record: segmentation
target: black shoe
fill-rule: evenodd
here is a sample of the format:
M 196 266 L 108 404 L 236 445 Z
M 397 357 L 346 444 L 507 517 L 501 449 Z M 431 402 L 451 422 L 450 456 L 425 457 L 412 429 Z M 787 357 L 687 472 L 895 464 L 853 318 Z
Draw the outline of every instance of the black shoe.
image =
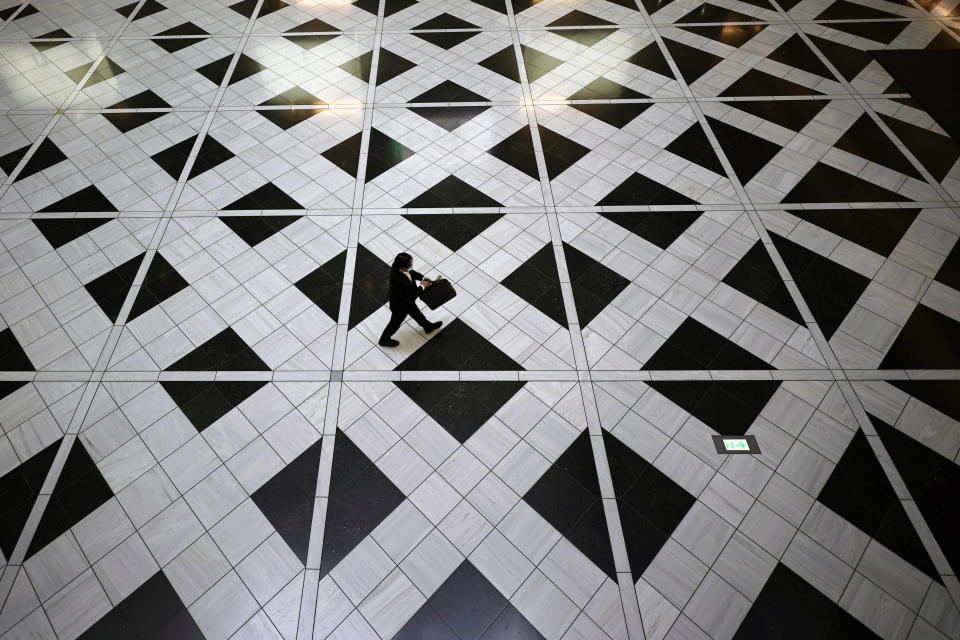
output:
M 386 347 L 396 347 L 400 344 L 398 340 L 392 339 L 388 339 L 386 340 L 381 340 L 378 342 L 379 346 Z
M 427 334 L 431 333 L 440 327 L 443 323 L 442 321 L 438 321 L 433 323 L 432 323 L 427 327 L 424 329 Z

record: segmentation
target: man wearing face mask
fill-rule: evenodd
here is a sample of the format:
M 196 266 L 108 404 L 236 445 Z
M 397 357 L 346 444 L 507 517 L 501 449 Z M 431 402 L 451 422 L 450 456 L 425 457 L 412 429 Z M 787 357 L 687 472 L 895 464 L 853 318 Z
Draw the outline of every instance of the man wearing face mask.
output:
M 400 343 L 392 337 L 408 315 L 414 319 L 428 334 L 434 331 L 442 325 L 442 321 L 430 322 L 425 318 L 416 303 L 425 287 L 429 287 L 433 282 L 412 269 L 413 259 L 411 255 L 405 252 L 397 255 L 391 267 L 389 279 L 389 307 L 391 311 L 391 317 L 379 340 L 379 345 L 383 347 L 397 347 Z M 422 286 L 418 286 L 417 282 L 422 282 Z

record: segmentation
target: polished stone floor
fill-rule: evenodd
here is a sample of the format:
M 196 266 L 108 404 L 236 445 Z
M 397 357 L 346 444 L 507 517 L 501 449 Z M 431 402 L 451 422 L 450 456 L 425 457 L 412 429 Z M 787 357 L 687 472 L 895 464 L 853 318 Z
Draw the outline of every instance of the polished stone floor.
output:
M 680 640 L 959 639 L 960 619 L 960 147 L 871 55 L 871 50 L 960 49 L 959 0 L 33 0 L 0 2 L 0 639 L 143 639 Z M 393 350 L 376 344 L 389 315 L 385 302 L 388 266 L 401 250 L 413 254 L 416 271 L 453 281 L 458 297 L 426 315 L 445 324 L 429 336 L 408 319 Z M 713 436 L 749 436 L 757 449 L 748 454 L 719 454 Z

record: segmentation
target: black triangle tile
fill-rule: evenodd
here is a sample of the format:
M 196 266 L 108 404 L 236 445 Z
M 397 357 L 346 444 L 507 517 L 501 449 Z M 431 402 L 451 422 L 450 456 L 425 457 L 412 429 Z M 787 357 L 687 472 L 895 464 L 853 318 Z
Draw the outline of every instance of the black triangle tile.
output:
M 413 32 L 414 35 L 440 48 L 447 50 L 459 45 L 479 34 L 481 31 L 448 31 L 444 32 Z
M 435 30 L 466 29 L 479 30 L 479 26 L 469 22 L 451 14 L 444 12 L 422 23 L 413 27 L 413 30 Z
M 707 122 L 716 136 L 735 173 L 741 182 L 745 184 L 749 181 L 779 153 L 782 147 L 774 142 L 706 115 Z M 722 171 L 715 171 L 723 175 Z
M 121 113 L 110 113 L 104 112 L 100 114 L 117 128 L 121 133 L 126 133 L 143 125 L 162 117 L 167 114 L 161 112 Z
M 298 86 L 294 86 L 286 91 L 260 103 L 258 106 L 279 106 L 302 105 L 316 105 L 323 106 L 327 104 L 310 93 Z
M 160 253 L 156 253 L 149 266 L 143 282 L 131 309 L 127 322 L 130 322 L 189 286 L 185 279 L 163 257 Z
M 840 209 L 823 209 L 789 210 L 791 214 L 812 224 L 832 232 L 885 257 L 889 256 L 919 214 L 921 209 L 897 208 L 899 209 L 876 209 L 862 210 Z
M 889 138 L 883 132 L 870 116 L 864 112 L 833 146 L 837 148 L 923 181 L 922 176 Z
M 767 0 L 742 0 L 746 3 L 759 8 L 765 9 L 776 12 L 776 8 Z M 792 2 L 795 0 L 788 0 L 780 5 L 784 6 L 790 2 Z M 785 7 L 786 12 L 790 10 Z
M 394 383 L 423 410 L 462 444 L 464 443 L 525 385 L 525 382 L 511 381 L 487 381 L 465 382 L 441 381 L 406 381 Z
M 79 636 L 79 640 L 95 640 L 107 638 L 174 638 L 180 640 L 204 640 L 204 635 L 162 570 L 156 573 L 95 623 L 85 632 Z
M 110 79 L 125 72 L 125 70 L 118 64 L 110 59 L 105 57 L 84 85 L 84 89 L 90 87 L 99 83 Z M 78 82 L 82 79 L 83 73 L 75 80 Z M 89 67 L 88 64 L 84 69 L 84 74 Z M 68 71 L 68 76 L 71 74 Z
M 668 248 L 702 213 L 697 211 L 686 211 L 664 212 L 659 211 L 643 212 L 600 212 L 600 215 L 652 243 L 662 249 Z
M 923 48 L 929 50 L 950 50 L 960 48 L 960 42 L 946 31 L 942 31 Z M 956 33 L 960 36 L 960 32 L 956 29 L 951 29 Z
M 761 22 L 761 18 L 739 12 L 707 2 L 698 6 L 673 22 L 678 23 L 751 22 Z
M 794 131 L 801 131 L 827 104 L 826 100 L 813 99 L 811 100 L 776 101 L 769 100 L 749 101 L 738 101 L 730 104 L 736 108 Z
M 352 6 L 361 9 L 376 16 L 378 12 L 379 4 L 380 4 L 379 0 L 356 0 L 350 4 Z
M 847 81 L 851 81 L 859 75 L 873 59 L 870 54 L 860 49 L 811 34 L 806 34 L 817 48 L 833 65 Z M 820 74 L 830 79 L 832 75 Z
M 902 16 L 845 0 L 838 0 L 816 16 L 814 20 L 852 20 L 858 22 L 835 22 L 830 24 L 831 28 L 889 45 L 899 36 L 910 23 L 906 21 L 894 21 Z M 892 20 L 885 22 L 876 22 L 885 19 Z
M 303 216 L 225 216 L 220 218 L 221 222 L 227 226 L 250 246 L 253 247 L 267 239 L 301 218 Z
M 433 337 L 396 367 L 396 371 L 471 370 L 523 370 L 520 365 L 484 338 L 467 324 L 457 318 L 437 332 Z
M 30 4 L 26 4 L 21 12 L 17 16 L 14 20 L 19 20 L 26 17 L 39 13 L 39 11 L 34 5 Z
M 306 33 L 329 32 L 336 32 L 340 34 L 341 30 L 326 22 L 316 18 L 314 18 L 302 24 L 288 30 L 284 33 Z
M 367 52 L 340 65 L 339 68 L 355 76 L 364 82 L 369 82 L 372 65 L 372 51 Z
M 477 63 L 481 66 L 513 81 L 519 83 L 520 79 L 516 55 L 513 46 L 510 45 Z
M 411 107 L 409 110 L 439 126 L 451 132 L 488 110 L 491 106 L 446 106 L 444 107 Z
M 779 381 L 761 380 L 738 380 L 736 381 L 653 381 L 646 383 L 675 404 L 701 421 L 713 430 L 722 435 L 744 435 L 781 384 Z
M 624 127 L 653 105 L 649 103 L 605 104 L 582 104 L 570 104 L 571 107 L 589 115 L 610 125 L 617 128 Z
M 445 640 L 449 639 L 492 640 L 496 638 L 523 640 L 543 640 L 542 636 L 474 566 L 469 560 L 465 560 L 447 579 L 395 636 L 393 640 Z
M 507 15 L 506 4 L 504 0 L 472 0 L 474 3 L 505 15 Z
M 91 67 L 93 63 L 91 62 L 79 66 L 63 72 L 71 80 L 75 83 L 81 82 L 87 72 Z
M 61 40 L 55 41 L 33 40 L 31 44 L 34 48 L 41 52 L 46 51 L 60 45 L 64 44 L 65 42 Z M 41 39 L 68 39 L 73 37 L 69 33 L 62 29 L 57 29 L 46 33 L 37 37 Z
M 322 439 L 313 444 L 252 494 L 251 498 L 267 518 L 301 562 L 306 564 L 316 492 L 318 472 L 322 443 Z
M 113 269 L 101 275 L 84 285 L 85 289 L 97 303 L 111 322 L 116 322 L 123 304 L 136 276 L 143 258 L 145 254 L 141 253 Z
M 352 329 L 362 322 L 388 302 L 388 289 L 389 265 L 385 263 L 378 257 L 361 244 L 357 248 L 354 280 L 351 301 L 348 329 Z
M 688 197 L 639 173 L 635 173 L 596 203 L 601 206 L 636 205 L 675 205 L 696 204 L 696 202 Z
M 622 526 L 630 568 L 634 577 L 637 581 L 696 501 L 693 496 L 607 431 L 603 431 L 603 438 Z
M 435 208 L 458 207 L 502 207 L 503 205 L 455 176 L 451 175 L 445 178 L 403 206 L 407 208 Z
M 117 212 L 116 207 L 94 185 L 90 185 L 64 198 L 41 209 L 40 212 Z
M 321 155 L 343 171 L 356 178 L 359 164 L 362 134 L 358 133 L 350 137 L 322 152 Z M 372 130 L 371 136 L 375 130 Z
M 19 3 L 7 8 L 0 11 L 0 21 L 5 21 L 12 16 L 20 7 Z M 137 4 L 135 2 L 134 6 Z
M 338 321 L 344 275 L 346 256 L 345 250 L 296 282 L 295 286 L 334 321 Z
M 228 83 L 229 86 L 268 68 L 245 54 L 241 53 Z M 195 70 L 216 85 L 221 85 L 226 75 L 233 56 L 232 54 L 202 66 Z
M 761 242 L 757 241 L 732 269 L 723 278 L 722 282 L 799 324 L 804 325 L 802 317 L 767 251 Z
M 880 113 L 881 118 L 905 146 L 914 154 L 925 169 L 938 181 L 943 181 L 960 159 L 960 144 L 950 137 Z
M 417 0 L 384 0 L 384 19 L 391 16 L 417 4 Z M 373 9 L 371 13 L 377 14 L 376 2 L 371 3 Z
M 276 210 L 301 209 L 305 208 L 290 196 L 284 192 L 272 182 L 268 182 L 250 193 L 223 207 L 224 210 Z
M 27 560 L 36 553 L 113 497 L 112 491 L 88 453 L 82 441 L 78 438 L 73 443 L 46 507 L 33 537 L 26 555 Z
M 725 172 L 702 127 L 698 122 L 694 122 L 690 127 L 666 146 L 665 150 L 670 152 L 724 177 Z
M 858 429 L 818 496 L 819 501 L 837 514 L 934 579 L 940 581 L 936 570 L 863 432 Z
M 263 110 L 257 111 L 258 114 L 270 121 L 283 130 L 287 130 L 323 111 L 323 109 L 318 108 L 314 109 L 301 109 Z M 326 104 L 321 101 L 317 100 L 319 104 Z
M 611 303 L 630 284 L 629 280 L 565 242 L 563 248 L 580 327 L 585 327 Z
M 550 29 L 551 32 L 555 34 L 588 47 L 591 47 L 615 32 L 617 29 L 605 28 L 585 28 L 583 29 Z
M 0 330 L 0 365 L 0 371 L 35 371 L 35 368 L 27 355 L 17 340 L 10 327 Z
M 849 0 L 837 0 L 816 16 L 815 20 L 861 20 L 894 19 L 902 18 L 897 14 L 888 12 L 861 4 L 848 1 Z
M 24 146 L 4 154 L 0 156 L 0 168 L 6 175 L 10 176 L 18 164 L 32 147 L 32 143 Z
M 215 139 L 208 135 L 204 138 L 187 180 L 193 178 L 221 164 L 234 157 L 232 153 Z M 150 157 L 175 180 L 179 180 L 181 174 L 195 143 L 197 136 L 192 136 L 179 143 Z
M 257 4 L 257 0 L 242 0 L 229 6 L 229 8 L 247 18 L 251 18 L 256 10 Z M 258 15 L 258 18 L 265 16 L 289 5 L 281 0 L 264 0 L 263 4 Z
M 337 566 L 352 550 L 404 501 L 404 494 L 363 453 L 342 431 L 337 430 L 335 438 L 320 568 L 321 579 Z
M 155 0 L 146 0 L 134 18 L 134 21 L 145 18 L 160 12 L 166 10 L 166 7 Z M 136 7 L 138 3 L 134 2 L 116 10 L 127 18 Z
M 755 36 L 765 29 L 765 25 L 745 25 L 719 24 L 713 25 L 679 26 L 682 30 L 714 40 L 733 47 L 739 48 L 748 42 Z
M 522 172 L 535 180 L 539 180 L 539 172 L 533 147 L 532 137 L 529 126 L 524 126 L 489 149 L 486 152 Z M 545 130 L 541 125 L 540 127 L 541 133 Z
M 534 82 L 562 64 L 563 61 L 526 45 L 521 45 L 521 52 L 527 76 L 529 82 Z M 511 55 L 515 55 L 512 47 L 508 47 Z
M 206 36 L 210 35 L 209 33 L 197 25 L 189 21 L 171 28 L 154 34 L 154 36 Z
M 9 471 L 0 478 L 0 519 L 5 524 L 0 530 L 0 550 L 5 558 L 10 558 L 50 468 L 63 439 L 59 439 Z
M 450 80 L 444 80 L 443 82 L 411 99 L 410 102 L 416 103 L 451 102 L 488 102 L 486 98 Z
M 626 62 L 636 65 L 668 78 L 674 78 L 674 75 L 660 49 L 657 42 L 652 42 L 626 59 Z
M 833 75 L 818 56 L 810 49 L 798 34 L 794 34 L 773 51 L 767 58 L 804 71 L 832 80 Z
M 586 47 L 591 47 L 616 31 L 616 29 L 605 29 L 550 29 L 550 32 L 556 34 L 574 42 L 581 44 Z
M 736 369 L 753 369 L 766 370 L 774 368 L 765 361 L 688 316 L 667 340 L 644 364 L 643 370 Z
M 514 13 L 518 14 L 527 9 L 537 4 L 544 0 L 510 0 Z
M 607 79 L 601 76 L 596 79 L 567 98 L 573 100 L 628 99 L 642 99 L 650 97 L 646 95 Z
M 413 151 L 375 128 L 371 128 L 369 142 L 365 181 L 370 181 L 381 175 L 415 154 Z
M 19 181 L 53 166 L 68 159 L 67 156 L 48 138 L 45 137 L 29 159 L 21 171 L 16 177 L 15 181 Z
M 502 280 L 501 284 L 562 327 L 566 327 L 568 323 L 563 301 L 553 245 L 547 244 Z
M 817 95 L 821 95 L 821 92 L 781 78 L 754 68 L 751 68 L 720 94 L 721 97 L 772 96 Z
M 120 101 L 107 107 L 107 109 L 130 109 L 157 108 L 168 109 L 173 107 L 154 92 L 148 89 L 135 95 Z
M 193 38 L 157 38 L 151 39 L 151 42 L 162 48 L 169 53 L 174 53 L 181 50 L 204 41 L 206 39 L 202 37 L 195 37 Z
M 641 4 L 650 15 L 654 14 L 673 3 L 676 0 L 641 0 Z
M 960 467 L 953 461 L 930 449 L 906 434 L 870 415 L 872 422 L 902 479 L 949 563 L 955 572 L 960 565 L 960 518 L 955 507 L 956 497 L 960 488 Z
M 396 77 L 415 67 L 416 64 L 384 48 L 381 48 L 378 61 L 377 84 L 382 85 Z
M 290 35 L 289 32 L 283 36 L 287 40 L 295 44 L 308 51 L 333 39 L 339 36 L 339 33 L 335 34 L 300 35 Z
M 662 39 L 671 57 L 674 61 L 680 73 L 686 82 L 691 84 L 716 65 L 724 60 L 724 58 L 668 38 Z
M 911 200 L 906 197 L 819 161 L 781 201 L 785 203 L 814 202 L 902 202 Z
M 617 580 L 596 470 L 590 437 L 587 431 L 583 431 L 557 460 L 547 470 L 522 498 L 560 533 L 612 579 Z
M 585 12 L 575 9 L 546 25 L 548 27 L 574 27 L 597 26 L 614 26 L 614 23 Z
M 503 217 L 503 214 L 405 214 L 403 217 L 442 243 L 453 252 L 457 251 Z
M 934 369 L 949 369 L 960 368 L 960 324 L 954 319 L 922 304 L 918 304 L 901 330 L 892 346 L 880 364 L 879 368 Z
M 950 417 L 954 420 L 960 422 L 960 382 L 953 380 L 889 380 L 890 384 L 904 392 Z
M 266 385 L 267 381 L 161 381 L 161 385 L 196 429 L 200 433 Z
M 960 243 L 956 243 L 938 271 L 934 279 L 954 289 L 960 290 Z
M 743 620 L 734 636 L 734 640 L 749 640 L 755 638 L 779 638 L 788 639 L 815 638 L 841 638 L 853 640 L 880 640 L 878 636 L 830 599 L 782 564 L 777 564 L 751 608 Z
M 101 217 L 99 218 L 36 218 L 32 220 L 33 223 L 55 250 L 107 223 L 114 219 L 109 217 Z
M 166 371 L 267 371 L 271 370 L 231 327 L 227 327 L 217 334 L 166 368 Z
M 828 340 L 832 337 L 868 285 L 870 280 L 863 276 L 775 233 L 770 233 L 775 246 L 815 319 Z

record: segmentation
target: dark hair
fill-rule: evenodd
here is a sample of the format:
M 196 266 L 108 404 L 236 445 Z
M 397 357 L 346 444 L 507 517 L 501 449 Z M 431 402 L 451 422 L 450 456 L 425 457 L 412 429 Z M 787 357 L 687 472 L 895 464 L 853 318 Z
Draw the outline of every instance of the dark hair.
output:
M 406 252 L 402 252 L 396 255 L 391 268 L 395 271 L 407 268 L 411 265 L 412 261 L 412 256 Z

